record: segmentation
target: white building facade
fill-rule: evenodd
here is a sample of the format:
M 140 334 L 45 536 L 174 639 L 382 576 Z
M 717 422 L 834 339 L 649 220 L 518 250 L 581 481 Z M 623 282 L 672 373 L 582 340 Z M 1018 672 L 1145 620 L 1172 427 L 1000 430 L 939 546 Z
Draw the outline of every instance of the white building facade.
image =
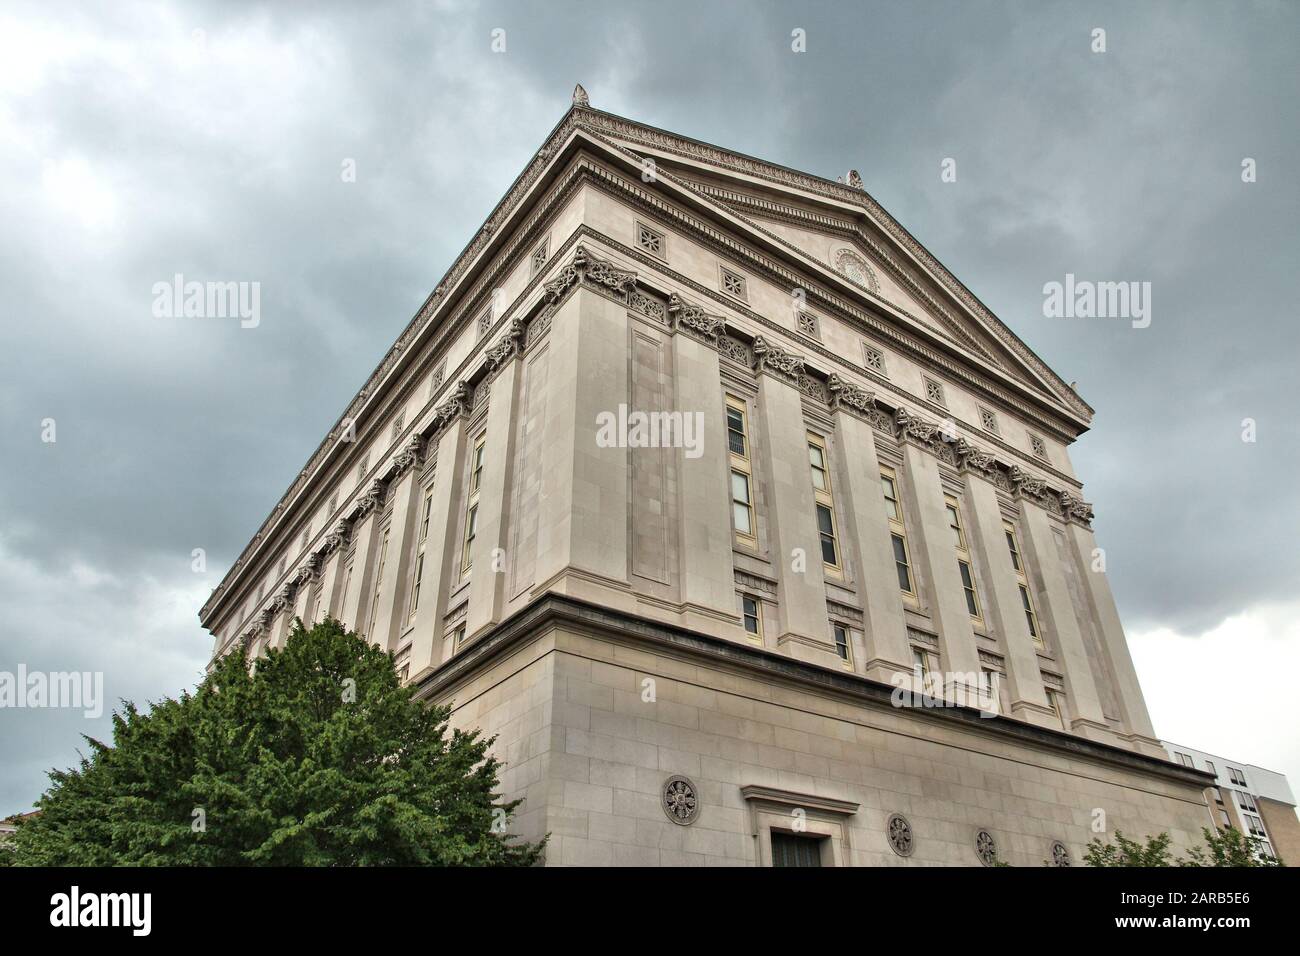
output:
M 547 864 L 775 865 L 1075 864 L 1092 837 L 1169 830 L 1179 846 L 1200 839 L 1207 774 L 1169 761 L 1153 732 L 1067 447 L 1088 428 L 1092 409 L 863 191 L 856 172 L 837 182 L 783 168 L 592 109 L 579 88 L 568 112 L 355 398 L 200 613 L 220 653 L 282 645 L 293 621 L 335 617 L 389 651 L 424 699 L 452 704 L 455 723 L 496 734 L 506 796 L 525 799 L 513 829 L 529 839 L 550 833 Z

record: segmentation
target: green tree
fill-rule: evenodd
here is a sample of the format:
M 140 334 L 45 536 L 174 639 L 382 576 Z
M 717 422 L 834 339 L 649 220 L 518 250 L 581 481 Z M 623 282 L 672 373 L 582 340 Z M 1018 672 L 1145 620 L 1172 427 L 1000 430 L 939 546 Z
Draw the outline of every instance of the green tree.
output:
M 41 814 L 22 824 L 14 838 L 14 865 L 530 865 L 539 859 L 543 845 L 515 841 L 504 831 L 517 802 L 498 802 L 498 761 L 487 753 L 493 740 L 448 728 L 450 709 L 419 704 L 399 682 L 391 657 L 329 619 L 307 631 L 297 621 L 283 649 L 270 651 L 250 668 L 241 654 L 224 657 L 193 693 L 156 703 L 146 715 L 128 702 L 113 718 L 113 746 L 86 737 L 90 752 L 76 769 L 50 772 L 51 786 L 38 802 Z
M 1262 853 L 1263 841 L 1256 837 L 1247 837 L 1240 831 L 1230 827 L 1221 833 L 1215 833 L 1207 828 L 1201 828 L 1207 848 L 1191 847 L 1186 858 L 1174 856 L 1170 851 L 1171 836 L 1164 832 L 1149 838 L 1145 844 L 1125 838 L 1121 832 L 1116 831 L 1115 844 L 1103 843 L 1098 837 L 1090 842 L 1084 858 L 1086 865 L 1097 867 L 1242 867 L 1281 866 L 1283 861 Z

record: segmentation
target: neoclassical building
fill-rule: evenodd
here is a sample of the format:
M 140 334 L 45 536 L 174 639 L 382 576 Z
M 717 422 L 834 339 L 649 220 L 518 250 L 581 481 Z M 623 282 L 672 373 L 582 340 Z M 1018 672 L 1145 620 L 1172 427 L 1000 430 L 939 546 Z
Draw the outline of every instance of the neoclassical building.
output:
M 1076 865 L 1094 835 L 1169 831 L 1179 847 L 1200 836 L 1208 774 L 1172 763 L 1154 736 L 1068 448 L 1090 426 L 1091 407 L 864 191 L 856 171 L 835 182 L 597 111 L 579 86 L 565 115 L 353 399 L 200 612 L 219 654 L 282 644 L 293 621 L 335 617 L 389 651 L 422 699 L 452 704 L 455 723 L 495 733 L 505 795 L 525 800 L 511 828 L 529 839 L 550 833 L 547 864 L 734 865 Z

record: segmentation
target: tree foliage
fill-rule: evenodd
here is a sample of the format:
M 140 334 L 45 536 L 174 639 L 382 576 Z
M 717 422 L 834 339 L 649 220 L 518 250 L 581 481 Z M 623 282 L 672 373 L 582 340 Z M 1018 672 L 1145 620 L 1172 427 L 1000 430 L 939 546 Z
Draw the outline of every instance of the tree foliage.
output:
M 1098 838 L 1090 842 L 1084 858 L 1086 865 L 1097 867 L 1253 867 L 1284 865 L 1282 861 L 1263 852 L 1263 841 L 1254 836 L 1248 837 L 1239 830 L 1229 827 L 1219 834 L 1202 827 L 1206 848 L 1191 847 L 1186 858 L 1176 856 L 1170 851 L 1171 836 L 1164 832 L 1151 837 L 1144 843 L 1128 839 L 1121 832 L 1116 831 L 1114 844 L 1104 843 Z
M 487 753 L 493 740 L 448 728 L 450 709 L 417 703 L 398 680 L 391 657 L 329 619 L 307 631 L 297 621 L 282 650 L 272 650 L 250 667 L 241 654 L 226 655 L 195 691 L 156 704 L 145 714 L 128 702 L 113 718 L 113 745 L 86 737 L 90 752 L 75 769 L 50 772 L 51 786 L 38 802 L 39 815 L 22 824 L 14 838 L 13 864 L 99 866 L 111 865 L 530 865 L 538 860 L 543 845 L 517 842 L 504 831 L 517 802 L 498 803 L 498 761 Z

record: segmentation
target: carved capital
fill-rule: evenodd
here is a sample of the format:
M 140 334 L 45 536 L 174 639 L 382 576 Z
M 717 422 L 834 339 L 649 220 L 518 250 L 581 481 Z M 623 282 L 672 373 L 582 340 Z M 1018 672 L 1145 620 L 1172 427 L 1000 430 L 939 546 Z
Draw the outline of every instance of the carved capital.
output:
M 1078 496 L 1068 491 L 1062 491 L 1059 495 L 1062 513 L 1066 519 L 1090 528 L 1094 515 L 1092 504 L 1084 501 Z
M 402 451 L 395 457 L 390 474 L 390 480 L 395 481 L 399 479 L 408 471 L 418 466 L 423 459 L 424 447 L 424 440 L 418 436 L 414 436 Z
M 383 505 L 387 489 L 384 481 L 376 480 L 366 494 L 358 501 L 351 517 L 354 522 L 361 521 L 368 515 Z
M 434 413 L 431 432 L 435 436 L 445 429 L 456 418 L 466 416 L 470 413 L 473 403 L 473 388 L 465 381 L 461 380 L 447 402 L 437 408 Z
M 1026 474 L 1018 465 L 1014 465 L 1009 469 L 1008 478 L 1017 497 L 1026 497 L 1043 504 L 1047 498 L 1047 491 L 1045 482 Z
M 516 317 L 511 323 L 506 333 L 500 341 L 485 353 L 485 367 L 489 373 L 496 371 L 522 350 L 526 330 L 524 321 Z
M 556 303 L 579 281 L 602 288 L 626 303 L 635 289 L 637 277 L 635 272 L 618 268 L 612 262 L 592 256 L 583 244 L 576 246 L 573 260 L 560 271 L 556 278 L 544 284 L 544 296 L 549 303 Z
M 725 327 L 725 321 L 722 317 L 708 313 L 699 307 L 688 303 L 675 292 L 670 294 L 667 308 L 674 330 L 685 331 L 705 341 L 716 348 Z
M 953 445 L 955 441 L 954 437 L 942 427 L 913 415 L 901 406 L 895 413 L 896 436 L 930 452 L 946 463 L 957 466 L 957 457 Z
M 319 553 L 322 559 L 326 558 L 336 550 L 344 546 L 348 541 L 350 537 L 351 526 L 349 522 L 343 521 L 327 536 Z
M 757 372 L 767 371 L 798 386 L 806 372 L 803 358 L 759 336 L 754 340 L 752 348 L 755 358 Z
M 829 404 L 832 410 L 842 407 L 853 410 L 865 415 L 869 415 L 876 411 L 874 402 L 875 392 L 854 385 L 841 379 L 836 373 L 831 373 L 827 382 L 827 388 L 829 395 Z

